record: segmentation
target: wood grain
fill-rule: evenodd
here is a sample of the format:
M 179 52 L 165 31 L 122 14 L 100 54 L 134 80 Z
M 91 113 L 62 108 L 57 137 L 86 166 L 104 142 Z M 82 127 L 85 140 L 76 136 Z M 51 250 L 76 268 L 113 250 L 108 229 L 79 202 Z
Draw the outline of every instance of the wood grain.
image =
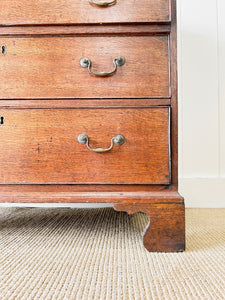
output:
M 0 4 L 0 47 L 5 46 L 5 53 L 0 53 L 0 117 L 4 117 L 4 124 L 0 124 L 1 149 L 0 154 L 0 202 L 42 203 L 105 202 L 114 203 L 114 209 L 131 213 L 141 211 L 147 213 L 151 221 L 144 234 L 144 245 L 150 251 L 167 252 L 182 251 L 185 247 L 185 218 L 183 198 L 177 193 L 177 107 L 176 20 L 176 0 L 145 0 L 141 1 L 119 0 L 113 6 L 101 9 L 91 5 L 87 1 L 71 0 L 22 1 L 2 0 Z M 81 57 L 89 57 L 92 61 L 92 67 L 95 72 L 113 70 L 112 59 L 119 55 L 125 56 L 126 62 L 113 76 L 106 78 L 97 78 L 88 74 L 88 70 L 80 67 L 79 62 Z M 114 146 L 111 152 L 100 154 L 94 153 L 76 141 L 79 133 L 89 134 L 91 147 L 108 147 L 112 136 L 121 133 L 127 139 L 122 146 Z
M 99 191 L 97 194 L 96 191 L 84 192 L 62 191 L 0 191 L 1 202 L 16 203 L 14 202 L 27 203 L 31 202 L 34 203 L 78 203 L 82 202 L 91 203 L 114 203 L 114 209 L 122 211 L 127 211 L 130 215 L 139 211 L 143 211 L 152 204 L 183 204 L 183 199 L 177 192 L 171 191 L 149 191 L 147 192 L 143 191 L 133 192 L 125 191 L 127 192 Z
M 31 192 L 63 192 L 67 193 L 72 192 L 96 192 L 94 193 L 101 192 L 144 192 L 151 191 L 149 192 L 157 191 L 161 191 L 172 192 L 177 190 L 177 187 L 171 184 L 161 185 L 153 184 L 155 185 L 144 184 L 146 185 L 140 184 L 133 185 L 129 184 L 125 184 L 121 185 L 117 184 L 100 184 L 102 185 L 96 184 L 61 184 L 57 185 L 49 184 L 0 184 L 0 192 L 24 192 L 22 191 Z
M 6 45 L 6 55 L 0 55 L 1 74 L 5 75 L 1 77 L 0 86 L 0 99 L 69 98 L 170 98 L 170 92 L 168 50 L 168 35 L 160 35 L 158 36 L 141 36 L 129 37 L 125 36 L 115 37 L 90 37 L 14 38 L 0 38 L 0 45 Z M 125 65 L 121 66 L 113 76 L 100 78 L 89 74 L 87 68 L 82 68 L 79 62 L 82 57 L 88 57 L 92 62 L 92 69 L 94 72 L 109 71 L 113 70 L 113 59 L 120 55 L 124 56 L 126 60 Z
M 156 24 L 158 23 L 150 24 L 146 24 L 138 25 L 131 23 L 127 24 L 117 24 L 116 26 L 112 24 L 106 24 L 103 26 L 97 23 L 95 26 L 79 25 L 65 25 L 57 26 L 51 25 L 45 26 L 38 25 L 40 26 L 0 26 L 0 36 L 11 36 L 9 35 L 18 36 L 51 36 L 55 35 L 72 36 L 84 35 L 88 36 L 105 35 L 143 35 L 165 33 L 170 33 L 171 24 Z
M 144 184 L 166 184 L 170 183 L 169 114 L 169 108 L 163 108 L 96 109 L 0 109 L 0 115 L 4 117 L 4 125 L 0 126 L 0 138 L 2 142 L 2 150 L 0 154 L 0 184 L 32 184 L 89 183 Z M 122 146 L 115 145 L 110 152 L 99 154 L 88 150 L 86 146 L 78 143 L 77 138 L 80 133 L 89 135 L 91 147 L 99 147 L 108 148 L 111 138 L 117 134 L 125 135 L 125 142 Z
M 29 25 L 33 24 L 37 25 L 44 24 L 91 24 L 108 23 L 157 22 L 166 22 L 170 21 L 170 9 L 169 0 L 138 0 L 134 1 L 126 0 L 117 0 L 115 5 L 103 8 L 98 7 L 90 4 L 88 0 L 47 0 L 43 1 L 31 0 L 27 1 L 19 0 L 1 0 L 0 5 L 0 25 Z
M 178 89 L 177 82 L 177 35 L 176 12 L 176 1 L 172 1 L 171 11 L 173 20 L 171 24 L 171 32 L 170 36 L 169 49 L 171 66 L 170 70 L 171 82 L 171 112 L 172 110 L 171 119 L 171 129 L 172 133 L 171 138 L 171 175 L 171 183 L 177 186 L 178 190 L 178 105 L 177 96 L 178 96 L 177 89 Z
M 54 99 L 48 100 L 44 99 L 26 100 L 22 99 L 18 100 L 11 99 L 13 100 L 0 100 L 0 107 L 5 108 L 31 108 L 29 109 L 36 108 L 77 108 L 102 108 L 106 107 L 111 108 L 115 107 L 119 108 L 128 107 L 142 107 L 163 106 L 169 106 L 171 103 L 170 99 L 87 99 L 75 99 L 77 100 L 69 99 Z
M 146 249 L 151 252 L 179 252 L 185 250 L 185 209 L 182 197 L 177 193 L 176 200 L 172 203 L 169 196 L 165 202 L 164 201 L 163 193 L 160 195 L 156 195 L 154 201 L 153 201 L 152 197 L 149 198 L 149 202 L 145 199 L 135 203 L 134 202 L 123 203 L 120 201 L 114 204 L 114 208 L 119 211 L 125 211 L 131 214 L 141 211 L 145 213 L 150 217 L 150 221 L 145 230 L 143 236 L 143 242 Z

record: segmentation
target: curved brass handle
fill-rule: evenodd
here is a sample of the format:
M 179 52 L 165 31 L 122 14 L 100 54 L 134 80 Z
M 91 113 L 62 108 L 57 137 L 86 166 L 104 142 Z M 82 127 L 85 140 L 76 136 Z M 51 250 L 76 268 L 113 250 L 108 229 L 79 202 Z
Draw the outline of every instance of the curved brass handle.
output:
M 89 0 L 89 3 L 97 6 L 103 7 L 110 6 L 116 3 L 116 0 L 102 1 L 97 1 Z
M 88 68 L 89 73 L 95 76 L 102 77 L 110 76 L 111 75 L 116 72 L 117 68 L 117 66 L 123 66 L 125 63 L 125 58 L 121 56 L 120 56 L 113 59 L 114 66 L 115 66 L 113 71 L 109 72 L 103 72 L 95 73 L 91 71 L 91 60 L 85 57 L 86 58 L 81 58 L 80 63 L 81 67 L 86 68 Z
M 122 145 L 123 144 L 125 140 L 124 136 L 119 134 L 119 135 L 114 136 L 111 140 L 111 145 L 107 148 L 106 149 L 102 148 L 91 148 L 89 145 L 89 137 L 85 134 L 79 134 L 77 139 L 80 144 L 86 144 L 88 149 L 95 152 L 100 153 L 106 152 L 110 151 L 113 147 L 114 143 L 118 145 Z

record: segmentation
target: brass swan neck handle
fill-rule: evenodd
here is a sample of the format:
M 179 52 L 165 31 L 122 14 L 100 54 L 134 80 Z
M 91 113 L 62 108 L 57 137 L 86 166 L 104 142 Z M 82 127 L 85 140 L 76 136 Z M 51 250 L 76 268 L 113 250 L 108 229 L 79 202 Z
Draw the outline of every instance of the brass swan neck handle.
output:
M 93 152 L 102 153 L 110 151 L 113 147 L 114 143 L 118 145 L 122 145 L 123 144 L 125 140 L 124 136 L 119 134 L 113 137 L 112 137 L 111 141 L 111 145 L 107 148 L 93 148 L 89 146 L 89 137 L 85 134 L 79 134 L 77 139 L 80 144 L 86 144 L 87 148 Z
M 121 56 L 119 56 L 113 59 L 114 68 L 113 71 L 109 72 L 98 72 L 96 73 L 91 70 L 91 63 L 92 63 L 90 59 L 85 57 L 83 58 L 81 58 L 80 63 L 81 67 L 86 68 L 88 68 L 89 73 L 95 76 L 100 77 L 106 77 L 111 75 L 115 73 L 117 69 L 117 66 L 123 66 L 125 63 L 125 58 Z

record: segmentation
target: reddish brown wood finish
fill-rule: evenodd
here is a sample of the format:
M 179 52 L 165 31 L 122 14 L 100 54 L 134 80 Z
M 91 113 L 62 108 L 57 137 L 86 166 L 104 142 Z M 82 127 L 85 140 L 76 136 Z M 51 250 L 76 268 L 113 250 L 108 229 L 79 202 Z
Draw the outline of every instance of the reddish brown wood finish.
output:
M 170 96 L 169 81 L 168 42 L 168 35 L 161 36 L 109 37 L 76 37 L 34 38 L 4 38 L 0 39 L 0 44 L 6 46 L 6 55 L 0 55 L 1 72 L 5 75 L 1 77 L 0 86 L 0 98 L 4 99 L 33 98 L 151 98 L 166 98 Z M 92 70 L 95 72 L 108 72 L 114 70 L 113 59 L 120 55 L 124 56 L 126 60 L 125 65 L 121 66 L 114 75 L 102 78 L 90 75 L 87 68 L 80 67 L 80 59 L 87 56 L 92 62 Z
M 125 0 L 116 0 L 115 4 L 111 6 L 103 8 L 98 7 L 89 3 L 89 0 L 49 0 L 43 1 L 31 0 L 27 1 L 19 0 L 1 0 L 0 5 L 0 24 L 9 25 L 21 24 L 19 25 L 32 24 L 94 24 L 105 23 L 156 22 L 166 22 L 170 21 L 170 9 L 169 0 L 139 0 L 135 1 Z
M 55 100 L 55 99 L 48 100 L 44 99 L 40 100 L 39 99 L 31 100 L 19 100 L 0 100 L 0 108 L 27 108 L 31 109 L 36 108 L 51 108 L 53 109 L 58 108 L 62 109 L 63 108 L 104 108 L 106 107 L 111 108 L 142 107 L 165 106 L 169 106 L 171 103 L 170 99 L 87 99 L 79 99 L 75 100 L 71 99 L 70 100 L 66 99 Z
M 144 233 L 143 238 L 143 242 L 146 249 L 151 252 L 177 252 L 185 250 L 185 209 L 184 204 L 181 198 L 177 192 L 177 203 L 170 202 L 169 196 L 164 203 L 162 196 L 155 198 L 154 202 L 150 201 L 147 203 L 140 200 L 140 202 L 131 204 L 129 203 L 123 204 L 122 202 L 114 204 L 114 209 L 121 211 L 125 211 L 131 214 L 141 211 L 145 213 L 150 217 L 150 221 Z
M 46 184 L 0 184 L 0 192 L 14 192 L 14 193 L 23 191 L 30 192 L 96 192 L 138 192 L 145 192 L 149 191 L 150 192 L 163 191 L 167 192 L 172 191 L 170 192 L 176 191 L 176 186 L 172 185 L 163 185 L 135 184 L 137 185 L 125 184 L 121 185 L 117 184 L 89 184 L 59 184 L 61 185 Z
M 177 35 L 176 14 L 176 0 L 172 0 L 172 6 L 171 10 L 173 17 L 173 21 L 171 25 L 171 30 L 169 46 L 170 45 L 169 51 L 170 53 L 170 58 L 171 66 L 170 70 L 171 74 L 171 112 L 172 110 L 171 119 L 171 127 L 172 131 L 171 140 L 171 147 L 172 149 L 171 154 L 172 162 L 171 166 L 172 170 L 172 184 L 176 185 L 178 190 L 178 114 L 177 91 Z
M 143 238 L 144 245 L 148 251 L 155 252 L 174 252 L 183 251 L 185 248 L 185 214 L 183 198 L 176 192 L 123 192 L 57 192 L 31 192 L 27 191 L 19 192 L 14 192 L 0 192 L 1 202 L 42 203 L 55 203 L 94 202 L 105 203 L 107 202 L 114 203 L 114 209 L 120 211 L 125 211 L 131 214 L 141 211 L 145 213 L 150 217 L 150 221 L 145 230 Z
M 86 1 L 66 0 L 61 3 L 57 0 L 40 2 L 34 7 L 35 1 L 3 0 L 0 4 L 0 23 L 11 26 L 0 26 L 0 46 L 6 46 L 6 55 L 0 54 L 0 105 L 6 117 L 5 124 L 0 127 L 1 146 L 0 161 L 1 170 L 0 202 L 42 203 L 105 202 L 114 203 L 114 209 L 134 213 L 140 211 L 147 213 L 150 219 L 144 235 L 144 245 L 150 251 L 166 252 L 181 251 L 185 248 L 184 204 L 183 199 L 177 192 L 178 173 L 177 162 L 177 107 L 176 20 L 176 0 L 149 0 L 131 2 L 127 0 L 117 0 L 116 6 L 100 9 L 92 6 Z M 70 143 L 76 143 L 76 135 L 72 137 L 70 129 L 75 125 L 75 120 L 79 120 L 79 126 L 91 124 L 92 129 L 99 133 L 96 122 L 100 117 L 104 130 L 97 146 L 107 146 L 112 132 L 120 133 L 120 128 L 127 128 L 127 135 L 132 142 L 138 138 L 140 133 L 149 132 L 154 136 L 153 149 L 148 138 L 142 149 L 143 140 L 133 147 L 133 151 L 145 151 L 145 156 L 140 158 L 151 167 L 152 161 L 146 158 L 151 153 L 163 173 L 155 172 L 153 177 L 143 168 L 136 168 L 135 175 L 130 172 L 125 172 L 117 162 L 117 170 L 116 182 L 123 178 L 125 184 L 107 184 L 106 179 L 110 177 L 110 171 L 103 167 L 103 162 L 91 160 L 93 172 L 102 178 L 102 184 L 83 184 L 76 182 L 69 184 L 65 179 L 63 171 L 72 179 L 71 155 L 79 148 L 79 154 L 91 156 L 85 146 L 77 143 L 75 148 Z M 127 63 L 118 69 L 117 73 L 109 78 L 95 78 L 87 73 L 87 69 L 80 69 L 79 60 L 82 56 L 88 56 L 93 62 L 93 71 L 109 71 L 113 68 L 112 59 L 118 55 L 124 55 Z M 82 123 L 76 112 L 90 111 L 96 112 L 96 116 Z M 120 154 L 120 160 L 124 149 L 128 148 L 128 142 L 121 146 L 116 146 L 110 155 Z M 135 118 L 136 114 L 126 115 L 126 111 L 143 111 L 145 117 Z M 101 115 L 98 111 L 109 111 L 114 119 L 109 127 L 109 114 Z M 49 175 L 57 179 L 56 184 L 47 184 L 46 179 Z M 159 125 L 163 134 L 163 140 L 158 136 L 159 146 L 156 142 Z M 165 145 L 171 152 L 171 166 L 167 166 L 169 153 L 165 151 Z M 131 177 L 139 180 L 142 184 L 128 184 Z M 50 141 L 53 131 L 58 133 L 53 145 Z M 171 167 L 171 183 L 165 184 L 168 174 Z M 163 112 L 151 120 L 153 110 Z M 55 168 L 48 160 L 50 156 L 56 160 Z M 165 133 L 166 128 L 171 130 L 170 140 Z M 143 184 L 149 177 L 155 184 Z M 19 170 L 19 161 L 23 161 L 24 170 Z M 64 112 L 74 118 L 64 120 Z M 130 154 L 126 151 L 125 162 L 129 161 Z M 171 108 L 171 119 L 168 121 L 168 108 Z M 62 169 L 59 164 L 63 157 L 64 164 Z M 44 175 L 43 160 L 47 162 Z M 39 184 L 31 184 L 37 177 Z M 32 119 L 25 114 L 32 116 L 32 112 L 36 116 Z M 162 156 L 166 164 L 159 161 Z M 88 168 L 85 164 L 87 180 Z M 16 26 L 23 23 L 29 26 Z M 28 161 L 31 165 L 26 170 Z M 161 184 L 156 184 L 160 177 Z M 102 169 L 105 174 L 99 175 Z M 119 114 L 124 118 L 119 120 Z M 10 184 L 5 183 L 10 178 Z M 16 171 L 18 176 L 12 175 Z M 17 138 L 20 132 L 21 139 Z M 101 142 L 104 137 L 104 145 Z
M 144 205 L 159 204 L 163 203 L 168 205 L 176 203 L 183 204 L 183 199 L 177 192 L 173 191 L 152 191 L 144 192 L 146 191 L 130 192 L 118 192 L 106 191 L 104 192 L 100 191 L 96 193 L 96 191 L 89 192 L 55 191 L 23 191 L 0 191 L 1 202 L 8 202 L 12 203 L 16 202 L 27 203 L 31 202 L 36 203 L 81 203 L 79 202 L 94 203 L 96 202 L 101 203 L 114 203 L 115 207 L 119 208 L 119 205 L 121 205 L 121 210 L 127 211 L 130 209 L 129 213 L 134 213 L 138 211 L 141 211 L 140 207 L 135 208 L 135 205 Z
M 129 24 L 118 24 L 116 25 L 106 24 L 103 26 L 100 24 L 96 24 L 95 26 L 77 25 L 71 25 L 55 26 L 51 25 L 45 26 L 11 26 L 7 27 L 3 26 L 0 26 L 0 36 L 54 36 L 63 36 L 93 36 L 104 35 L 108 36 L 123 35 L 129 35 L 127 36 L 136 35 L 141 35 L 169 33 L 171 28 L 171 24 L 150 24 L 136 25 L 131 23 Z
M 35 109 L 0 109 L 0 115 L 4 117 L 4 125 L 0 126 L 0 139 L 2 143 L 2 150 L 0 154 L 0 184 L 35 184 L 85 183 L 148 184 L 166 184 L 170 183 L 169 132 L 169 109 L 165 108 L 103 109 Z M 78 143 L 77 138 L 80 133 L 86 133 L 90 139 L 90 146 L 94 148 L 100 147 L 108 148 L 112 137 L 121 133 L 125 138 L 125 142 L 122 146 L 115 145 L 111 151 L 101 154 L 90 151 L 86 146 Z

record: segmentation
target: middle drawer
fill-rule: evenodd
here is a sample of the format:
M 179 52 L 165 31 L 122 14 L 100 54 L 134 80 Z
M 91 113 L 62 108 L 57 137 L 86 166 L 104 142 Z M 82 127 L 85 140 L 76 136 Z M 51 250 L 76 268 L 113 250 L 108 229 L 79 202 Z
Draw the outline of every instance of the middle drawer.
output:
M 168 34 L 163 35 L 141 36 L 105 36 L 83 37 L 78 36 L 72 37 L 9 37 L 0 39 L 1 52 L 0 57 L 1 74 L 0 89 L 0 99 L 32 99 L 37 98 L 41 99 L 62 98 L 84 98 L 88 99 L 95 98 L 170 98 L 170 72 L 168 46 Z M 81 66 L 79 61 L 83 58 L 87 58 L 91 61 L 90 70 Z M 90 71 L 94 73 L 109 72 L 115 71 L 110 75 L 106 77 L 96 76 L 88 72 Z M 126 61 L 114 60 L 121 55 Z M 125 64 L 119 66 L 115 65 L 118 61 Z

